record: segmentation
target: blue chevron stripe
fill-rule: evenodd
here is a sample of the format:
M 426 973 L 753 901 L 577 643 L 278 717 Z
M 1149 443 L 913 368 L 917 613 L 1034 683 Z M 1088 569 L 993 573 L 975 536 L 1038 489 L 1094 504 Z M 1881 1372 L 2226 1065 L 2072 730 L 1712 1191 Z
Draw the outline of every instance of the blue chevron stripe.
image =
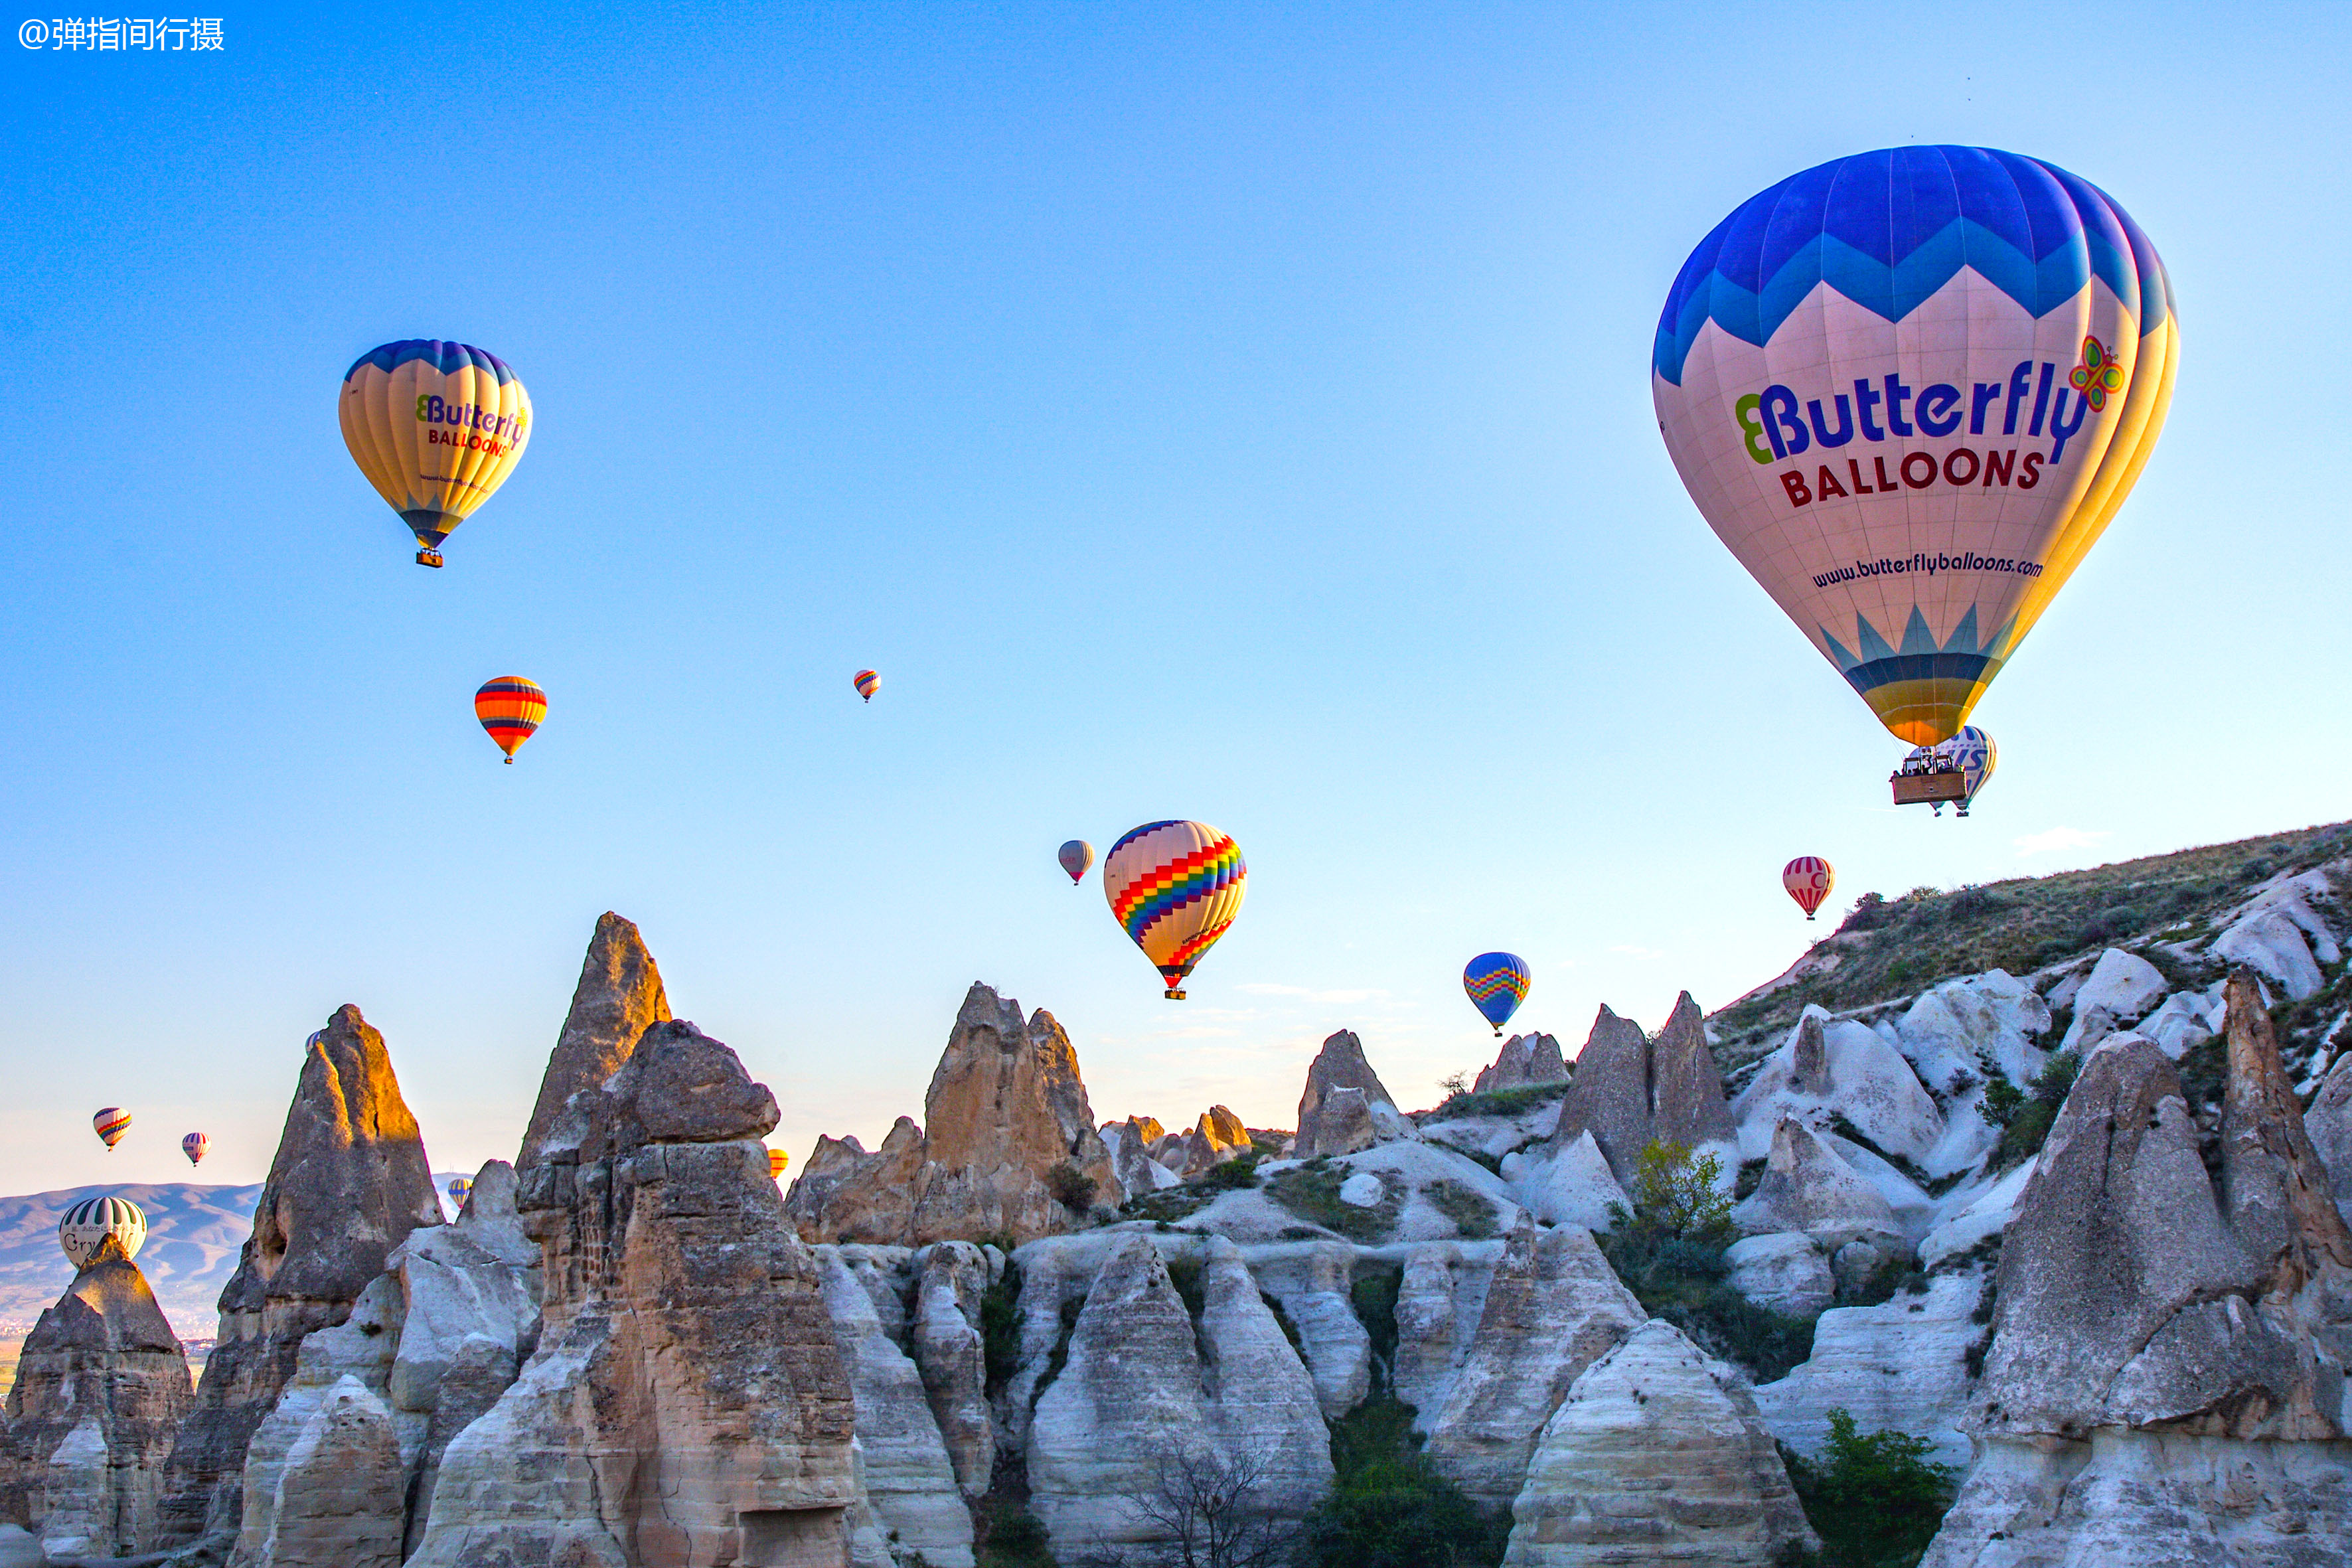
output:
M 388 374 L 404 362 L 424 360 L 446 374 L 467 364 L 494 374 L 499 384 L 505 385 L 517 378 L 509 366 L 487 352 L 461 343 L 434 340 L 409 340 L 381 345 L 357 359 L 346 373 L 347 383 L 363 365 L 373 364 Z

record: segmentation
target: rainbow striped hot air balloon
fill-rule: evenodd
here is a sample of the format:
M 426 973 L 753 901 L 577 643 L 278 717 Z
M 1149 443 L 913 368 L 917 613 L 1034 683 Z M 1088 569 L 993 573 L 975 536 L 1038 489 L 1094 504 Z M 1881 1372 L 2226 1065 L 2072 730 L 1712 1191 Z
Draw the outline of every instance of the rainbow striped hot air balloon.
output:
M 1463 983 L 1470 1000 L 1500 1037 L 1503 1026 L 1524 1001 L 1531 984 L 1531 973 L 1523 960 L 1509 952 L 1493 952 L 1477 955 L 1464 971 Z
M 1800 856 L 1785 865 L 1782 876 L 1784 889 L 1804 911 L 1809 921 L 1815 920 L 1815 911 L 1828 897 L 1834 885 L 1834 869 L 1827 860 L 1814 856 Z
M 1180 984 L 1232 924 L 1244 899 L 1247 868 L 1235 841 L 1213 827 L 1194 821 L 1171 820 L 1149 823 L 1128 832 L 1114 846 L 1104 862 L 1103 884 L 1114 917 L 1163 976 L 1167 999 L 1184 999 Z
M 853 687 L 863 700 L 868 702 L 879 688 L 879 677 L 876 670 L 868 668 L 856 671 L 853 678 Z
M 108 1107 L 98 1110 L 92 1117 L 93 1128 L 110 1152 L 124 1138 L 133 1120 L 131 1114 L 118 1107 Z
M 59 1220 L 58 1239 L 61 1249 L 79 1270 L 105 1237 L 112 1235 L 121 1242 L 125 1257 L 136 1257 L 148 1231 L 146 1216 L 136 1204 L 118 1197 L 87 1198 L 68 1208 Z
M 210 1139 L 202 1131 L 192 1131 L 182 1138 L 181 1143 L 184 1152 L 192 1166 L 199 1164 L 208 1152 Z
M 353 459 L 386 502 L 399 513 L 417 539 L 417 563 L 440 567 L 439 543 L 501 486 L 519 462 L 531 433 L 532 411 L 529 396 L 509 365 L 477 347 L 434 340 L 409 340 L 383 344 L 362 356 L 346 374 L 339 404 L 341 430 Z
M 548 707 L 545 692 L 532 681 L 517 675 L 490 679 L 478 689 L 475 700 L 475 710 L 481 726 L 506 754 L 504 761 L 510 765 L 519 748 L 531 737 L 545 717 Z

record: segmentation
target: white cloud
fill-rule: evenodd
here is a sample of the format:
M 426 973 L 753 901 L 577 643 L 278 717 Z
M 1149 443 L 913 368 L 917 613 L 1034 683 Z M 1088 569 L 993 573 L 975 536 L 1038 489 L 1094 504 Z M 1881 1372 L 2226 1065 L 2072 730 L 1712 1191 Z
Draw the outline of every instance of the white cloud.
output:
M 2012 838 L 2012 843 L 2021 858 L 2043 854 L 2090 848 L 2112 835 L 2107 830 L 2085 830 L 2071 826 L 2062 826 Z

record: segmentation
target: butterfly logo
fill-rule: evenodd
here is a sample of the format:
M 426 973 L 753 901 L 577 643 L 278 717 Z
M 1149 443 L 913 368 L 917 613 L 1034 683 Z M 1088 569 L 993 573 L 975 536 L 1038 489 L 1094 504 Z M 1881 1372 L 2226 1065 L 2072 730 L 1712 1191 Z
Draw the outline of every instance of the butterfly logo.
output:
M 2080 363 L 2069 373 L 2068 384 L 2078 392 L 2093 412 L 2103 412 L 2108 395 L 2121 391 L 2125 384 L 2125 370 L 2116 360 L 2113 351 L 2093 336 L 2086 336 L 2083 342 Z

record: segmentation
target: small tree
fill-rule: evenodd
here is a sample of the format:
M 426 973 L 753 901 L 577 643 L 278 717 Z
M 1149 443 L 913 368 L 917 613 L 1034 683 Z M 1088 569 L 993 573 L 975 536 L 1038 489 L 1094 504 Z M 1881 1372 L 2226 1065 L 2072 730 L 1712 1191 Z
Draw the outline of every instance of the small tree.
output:
M 1721 1189 L 1722 1165 L 1713 1153 L 1697 1154 L 1686 1144 L 1654 1139 L 1640 1152 L 1630 1194 L 1633 1201 L 1633 1223 L 1666 1240 L 1689 1240 L 1710 1246 L 1724 1246 L 1732 1238 L 1731 1197 Z
M 1268 1510 L 1259 1494 L 1267 1467 L 1254 1455 L 1186 1451 L 1162 1458 L 1155 1464 L 1151 1489 L 1126 1503 L 1140 1522 L 1155 1527 L 1166 1543 L 1150 1556 L 1171 1568 L 1272 1568 L 1289 1560 L 1296 1538 L 1296 1527 Z
M 1073 1162 L 1065 1160 L 1051 1167 L 1045 1175 L 1045 1184 L 1054 1197 L 1073 1213 L 1082 1216 L 1090 1212 L 1097 1193 L 1097 1184 Z
M 1446 1091 L 1448 1099 L 1459 1098 L 1469 1092 L 1469 1079 L 1465 1070 L 1457 1070 L 1437 1080 L 1437 1087 Z
M 1932 1446 L 1923 1438 L 1891 1429 L 1862 1436 L 1850 1411 L 1834 1407 L 1828 1414 L 1831 1432 L 1818 1462 L 1790 1455 L 1791 1480 L 1808 1517 L 1823 1542 L 1823 1561 L 1836 1568 L 1914 1568 L 1935 1535 L 1953 1499 L 1956 1469 L 1927 1459 Z

